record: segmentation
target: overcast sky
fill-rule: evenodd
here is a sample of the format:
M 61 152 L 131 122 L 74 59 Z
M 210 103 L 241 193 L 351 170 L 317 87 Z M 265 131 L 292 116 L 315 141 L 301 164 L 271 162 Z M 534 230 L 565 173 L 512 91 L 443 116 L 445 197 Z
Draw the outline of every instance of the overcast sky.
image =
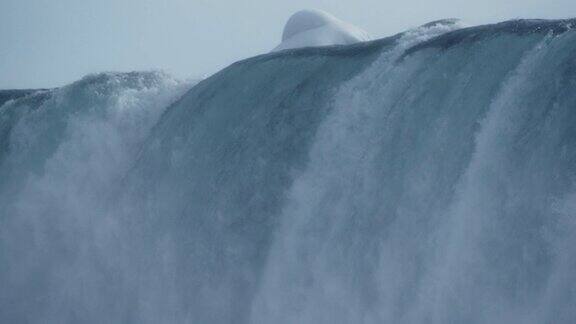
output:
M 470 24 L 483 24 L 514 18 L 563 18 L 576 17 L 576 0 L 435 0 L 403 0 L 399 1 L 369 0 L 0 0 L 0 88 L 31 88 L 60 86 L 76 80 L 89 73 L 105 71 L 122 71 L 162 69 L 180 78 L 200 77 L 211 74 L 235 61 L 269 51 L 279 42 L 284 24 L 292 13 L 301 9 L 319 9 L 327 11 L 366 30 L 374 37 L 384 37 L 433 20 L 451 17 L 460 18 Z

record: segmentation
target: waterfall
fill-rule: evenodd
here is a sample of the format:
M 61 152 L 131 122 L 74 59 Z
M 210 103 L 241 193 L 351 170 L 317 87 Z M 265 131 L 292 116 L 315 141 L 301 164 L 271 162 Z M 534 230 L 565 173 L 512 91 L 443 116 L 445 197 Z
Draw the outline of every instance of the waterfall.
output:
M 344 46 L 309 48 L 267 54 L 238 62 L 200 83 L 183 82 L 158 72 L 108 73 L 93 75 L 59 89 L 0 92 L 0 322 L 98 323 L 572 323 L 576 318 L 576 253 L 573 248 L 576 241 L 576 40 L 571 21 L 521 20 L 468 28 L 448 20 L 428 24 L 386 39 Z

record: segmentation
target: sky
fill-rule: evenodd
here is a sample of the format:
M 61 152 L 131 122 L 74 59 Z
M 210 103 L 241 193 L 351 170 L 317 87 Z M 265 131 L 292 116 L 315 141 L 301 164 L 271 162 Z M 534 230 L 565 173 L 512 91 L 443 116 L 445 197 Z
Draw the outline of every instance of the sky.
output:
M 551 19 L 576 17 L 576 0 L 438 0 L 434 1 L 416 0 L 387 1 L 383 0 L 0 0 L 0 89 L 17 88 L 45 88 L 65 85 L 91 73 L 110 71 L 162 70 L 182 79 L 206 77 L 238 60 L 268 52 L 280 42 L 283 26 L 292 13 L 302 9 L 321 9 L 366 30 L 375 38 L 385 37 L 434 20 L 445 18 L 459 18 L 471 25 L 491 23 L 516 18 L 546 18 Z

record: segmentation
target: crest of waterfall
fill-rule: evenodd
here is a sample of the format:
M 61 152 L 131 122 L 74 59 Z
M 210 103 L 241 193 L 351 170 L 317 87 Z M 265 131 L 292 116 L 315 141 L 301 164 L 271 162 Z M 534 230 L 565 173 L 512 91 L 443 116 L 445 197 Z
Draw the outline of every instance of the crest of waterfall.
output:
M 110 73 L 90 76 L 61 89 L 0 92 L 0 322 L 13 323 L 570 323 L 576 321 L 576 253 L 573 248 L 576 243 L 576 35 L 573 21 L 516 20 L 493 25 L 464 28 L 452 19 L 429 24 L 389 38 L 345 46 L 301 49 L 272 53 L 239 62 L 196 84 L 178 81 L 162 73 Z

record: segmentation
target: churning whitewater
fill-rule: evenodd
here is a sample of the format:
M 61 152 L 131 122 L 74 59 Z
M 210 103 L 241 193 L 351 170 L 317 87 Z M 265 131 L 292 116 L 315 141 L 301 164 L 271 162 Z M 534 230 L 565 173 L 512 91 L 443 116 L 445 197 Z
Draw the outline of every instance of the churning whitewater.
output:
M 521 20 L 464 29 L 455 19 L 431 23 L 386 39 L 354 44 L 278 51 L 239 62 L 198 83 L 180 81 L 162 73 L 107 73 L 89 76 L 68 86 L 52 90 L 0 91 L 0 323 L 573 323 L 576 318 L 576 87 L 576 21 Z

